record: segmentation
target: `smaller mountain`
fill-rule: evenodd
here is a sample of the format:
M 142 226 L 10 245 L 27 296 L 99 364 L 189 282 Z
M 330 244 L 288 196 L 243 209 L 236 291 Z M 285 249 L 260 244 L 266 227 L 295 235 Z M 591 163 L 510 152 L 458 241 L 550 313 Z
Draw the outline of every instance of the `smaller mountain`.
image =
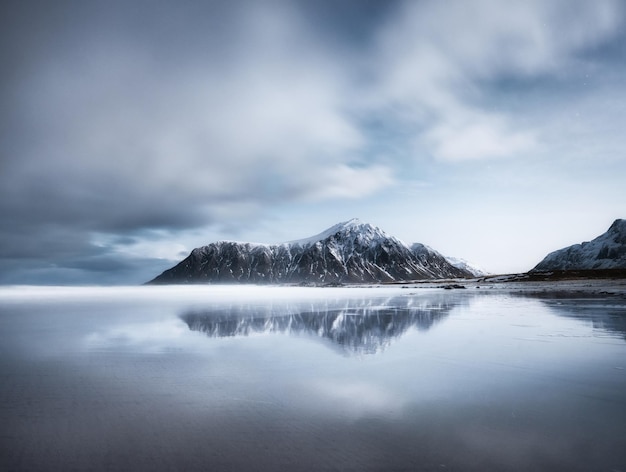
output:
M 614 269 L 626 269 L 626 219 L 617 219 L 606 232 L 591 241 L 573 245 L 553 252 L 547 255 L 531 272 L 560 270 L 591 270 Z
M 453 266 L 439 253 L 421 244 L 409 246 L 378 228 L 356 218 L 336 225 L 317 235 L 304 239 L 274 245 L 220 241 L 193 250 L 189 256 L 178 264 L 164 272 L 149 283 L 158 284 L 203 283 L 253 283 L 258 284 L 293 283 L 316 284 L 372 283 L 465 277 L 473 277 L 470 272 Z
M 458 268 L 469 272 L 475 277 L 479 277 L 491 275 L 493 274 L 476 265 L 464 259 L 447 256 L 445 256 L 446 260 L 453 266 Z

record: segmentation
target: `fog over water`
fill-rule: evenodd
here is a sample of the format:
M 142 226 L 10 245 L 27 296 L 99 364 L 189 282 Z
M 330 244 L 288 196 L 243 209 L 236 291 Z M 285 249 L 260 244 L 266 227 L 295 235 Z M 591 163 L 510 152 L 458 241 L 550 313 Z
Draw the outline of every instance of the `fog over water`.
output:
M 618 298 L 531 297 L 481 291 L 400 288 L 328 288 L 195 286 L 191 287 L 42 288 L 0 287 L 0 470 L 564 470 L 626 470 L 626 300 Z

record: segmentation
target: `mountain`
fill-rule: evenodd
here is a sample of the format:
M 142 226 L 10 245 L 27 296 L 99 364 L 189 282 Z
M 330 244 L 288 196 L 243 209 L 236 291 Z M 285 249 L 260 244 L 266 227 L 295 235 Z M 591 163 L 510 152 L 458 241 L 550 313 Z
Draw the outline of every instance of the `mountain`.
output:
M 274 245 L 220 241 L 193 250 L 189 256 L 174 267 L 165 271 L 149 283 L 157 284 L 204 283 L 303 283 L 322 284 L 345 283 L 371 283 L 472 276 L 469 272 L 452 266 L 441 254 L 421 244 L 415 244 L 410 247 L 376 227 L 353 218 L 345 223 L 340 223 L 313 237 Z
M 606 232 L 589 242 L 573 245 L 550 253 L 535 267 L 530 271 L 573 270 L 625 269 L 626 269 L 626 220 L 617 219 Z
M 475 277 L 480 277 L 484 276 L 491 275 L 491 273 L 464 259 L 447 256 L 445 256 L 446 260 L 455 267 L 469 272 Z

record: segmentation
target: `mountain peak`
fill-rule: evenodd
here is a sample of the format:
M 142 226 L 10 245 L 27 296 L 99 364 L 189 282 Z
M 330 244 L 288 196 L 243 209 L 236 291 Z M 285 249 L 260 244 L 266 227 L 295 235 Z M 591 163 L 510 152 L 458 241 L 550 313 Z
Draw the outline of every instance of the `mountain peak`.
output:
M 390 238 L 387 234 L 379 228 L 364 222 L 357 218 L 352 218 L 352 219 L 336 224 L 316 235 L 306 238 L 297 240 L 289 241 L 286 244 L 308 245 L 323 241 L 338 233 L 345 235 L 352 234 L 356 235 L 357 234 L 371 238 L 379 237 Z
M 353 230 L 363 230 L 374 229 L 374 227 L 368 223 L 363 223 L 360 219 L 356 218 L 352 218 L 352 219 L 342 222 L 336 224 L 319 234 L 326 234 L 331 235 L 340 232 L 348 231 Z
M 622 219 L 616 219 L 609 228 L 608 232 L 615 233 L 620 233 L 625 232 L 626 234 L 626 220 Z
M 363 224 L 359 218 L 351 218 L 351 219 L 344 222 L 341 222 L 334 226 L 350 227 L 357 226 Z

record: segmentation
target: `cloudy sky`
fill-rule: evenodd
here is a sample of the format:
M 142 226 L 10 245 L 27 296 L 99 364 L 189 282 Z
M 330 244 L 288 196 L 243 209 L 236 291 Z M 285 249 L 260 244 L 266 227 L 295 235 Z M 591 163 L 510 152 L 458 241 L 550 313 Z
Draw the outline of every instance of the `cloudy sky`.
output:
M 0 7 L 0 284 L 132 284 L 147 281 L 189 253 L 190 249 L 222 238 L 273 243 L 310 236 L 338 222 L 358 217 L 407 242 L 422 242 L 447 255 L 466 258 L 493 272 L 527 271 L 552 250 L 595 237 L 626 212 L 626 4 L 618 0 L 439 0 L 191 1 L 116 0 L 98 1 L 18 1 L 4 1 Z

